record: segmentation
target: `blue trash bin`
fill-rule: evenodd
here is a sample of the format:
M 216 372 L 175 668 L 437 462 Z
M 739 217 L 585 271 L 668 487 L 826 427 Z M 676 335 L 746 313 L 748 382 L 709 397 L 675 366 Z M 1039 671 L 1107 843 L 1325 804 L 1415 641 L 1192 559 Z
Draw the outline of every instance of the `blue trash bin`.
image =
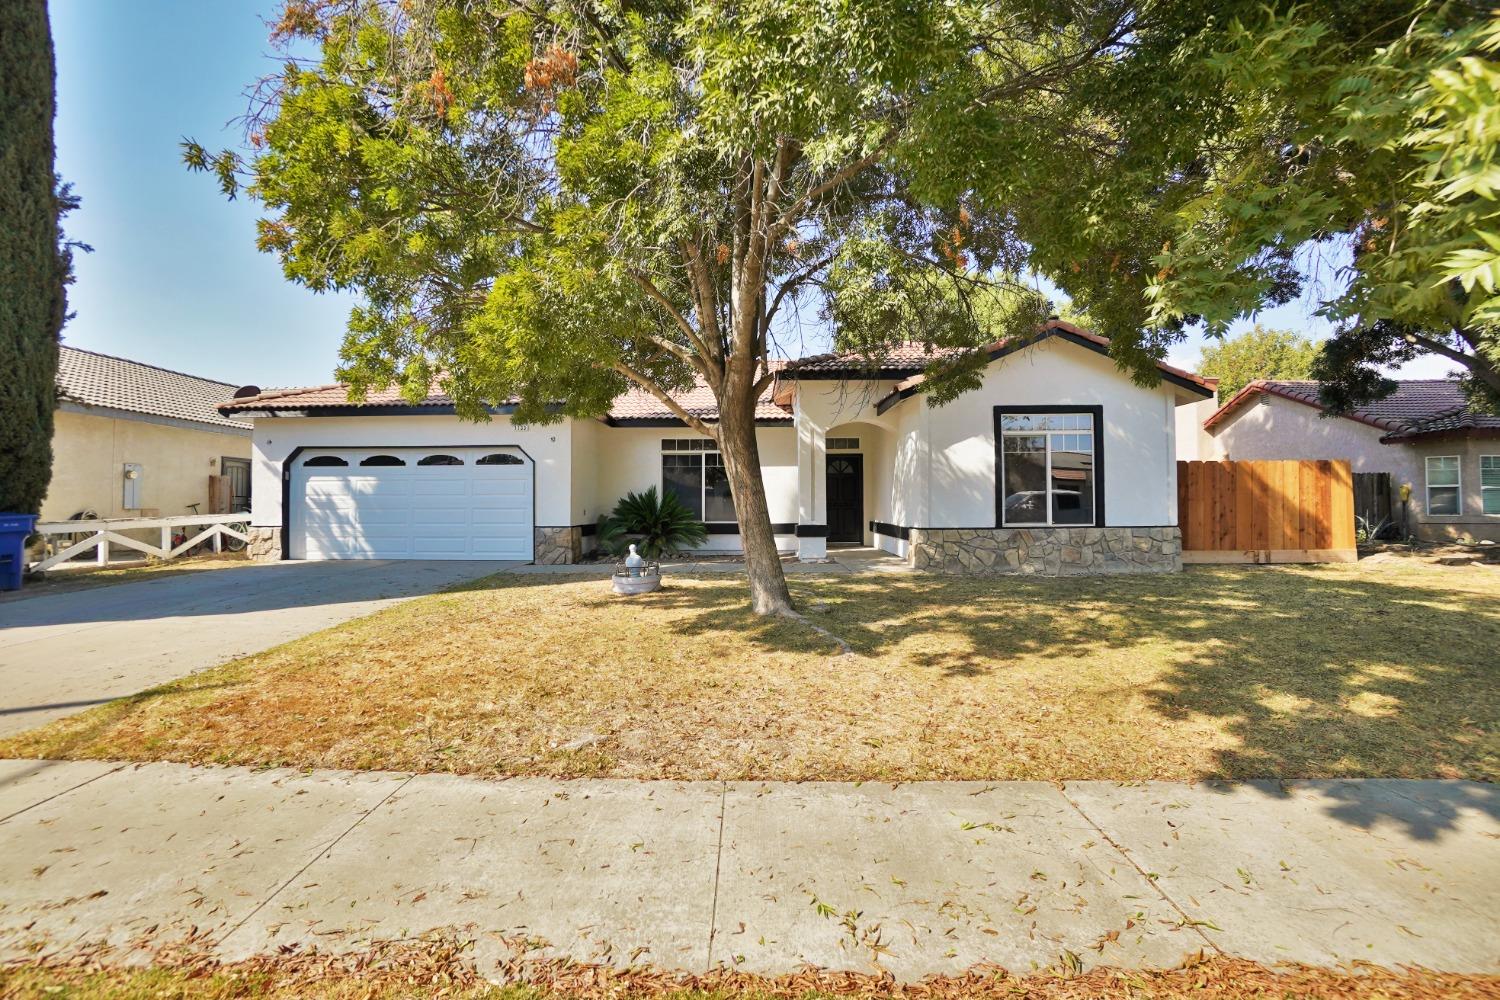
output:
M 25 550 L 26 539 L 31 535 L 38 517 L 30 514 L 0 513 L 0 590 L 20 590 L 26 565 Z

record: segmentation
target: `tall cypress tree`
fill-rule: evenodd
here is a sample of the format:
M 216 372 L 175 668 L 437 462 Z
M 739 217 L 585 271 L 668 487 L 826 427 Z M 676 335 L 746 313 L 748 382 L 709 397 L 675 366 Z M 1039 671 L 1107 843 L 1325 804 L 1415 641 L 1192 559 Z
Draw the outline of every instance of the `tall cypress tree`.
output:
M 50 481 L 59 333 L 64 319 L 68 253 L 60 246 L 59 209 L 54 164 L 55 65 L 45 0 L 5 0 L 0 3 L 0 511 L 37 513 Z

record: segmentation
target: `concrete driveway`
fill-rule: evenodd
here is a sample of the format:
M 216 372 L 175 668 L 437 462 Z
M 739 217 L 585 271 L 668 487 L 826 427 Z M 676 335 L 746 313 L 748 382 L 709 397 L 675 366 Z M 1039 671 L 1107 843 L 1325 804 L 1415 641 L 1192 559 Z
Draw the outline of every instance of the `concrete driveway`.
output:
M 0 735 L 11 734 L 378 610 L 404 598 L 425 594 L 517 564 L 497 561 L 342 561 L 269 563 L 138 581 L 0 604 Z

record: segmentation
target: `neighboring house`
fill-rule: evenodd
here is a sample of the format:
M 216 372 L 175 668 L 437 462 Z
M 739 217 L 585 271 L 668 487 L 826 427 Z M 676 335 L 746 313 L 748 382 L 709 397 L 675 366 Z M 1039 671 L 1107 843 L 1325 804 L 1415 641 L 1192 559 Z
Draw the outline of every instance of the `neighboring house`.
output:
M 914 346 L 873 362 L 857 355 L 826 355 L 787 364 L 757 407 L 758 443 L 771 519 L 779 548 L 808 560 L 825 558 L 829 543 L 876 545 L 922 566 L 957 572 L 1115 572 L 1172 570 L 1181 566 L 1176 513 L 1174 410 L 1212 395 L 1211 382 L 1163 365 L 1157 387 L 1140 387 L 1108 357 L 1106 340 L 1055 320 L 1030 339 L 993 345 L 983 385 L 943 407 L 930 406 L 921 391 L 921 371 L 933 358 Z M 442 394 L 411 406 L 392 391 L 349 403 L 343 385 L 261 392 L 248 386 L 220 412 L 255 422 L 252 552 L 263 558 L 487 558 L 569 563 L 588 551 L 594 524 L 624 493 L 656 486 L 679 496 L 709 526 L 708 550 L 739 550 L 740 542 L 720 457 L 711 441 L 689 430 L 653 396 L 632 390 L 600 418 L 527 427 L 511 423 L 508 406 L 494 407 L 491 423 L 462 422 Z M 702 386 L 676 397 L 688 412 L 712 421 L 717 415 L 712 394 Z
M 53 474 L 40 512 L 42 521 L 61 521 L 89 511 L 99 518 L 182 515 L 193 502 L 209 513 L 209 475 L 231 476 L 241 504 L 249 504 L 250 423 L 221 415 L 215 407 L 235 391 L 233 386 L 99 353 L 62 346 L 57 377 L 59 404 L 55 417 Z
M 1318 400 L 1319 382 L 1257 379 L 1202 421 L 1207 443 L 1196 457 L 1207 460 L 1308 459 L 1348 459 L 1354 473 L 1390 473 L 1394 491 L 1403 483 L 1412 487 L 1408 527 L 1419 537 L 1432 540 L 1467 537 L 1500 541 L 1500 417 L 1472 413 L 1457 381 L 1440 380 L 1402 380 L 1393 394 L 1338 418 L 1326 416 Z M 1399 513 L 1399 498 L 1392 509 Z

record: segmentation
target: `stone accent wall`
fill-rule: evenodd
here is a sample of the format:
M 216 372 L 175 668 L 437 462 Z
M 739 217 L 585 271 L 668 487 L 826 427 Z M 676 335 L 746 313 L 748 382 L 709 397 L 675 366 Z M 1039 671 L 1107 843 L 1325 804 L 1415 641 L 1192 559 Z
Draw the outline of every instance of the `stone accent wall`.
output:
M 582 535 L 581 528 L 577 526 L 563 526 L 561 527 L 535 527 L 534 532 L 534 563 L 541 565 L 574 564 L 582 559 Z
M 249 532 L 248 555 L 253 561 L 279 561 L 282 556 L 282 529 L 278 527 L 250 527 Z
M 1152 527 L 968 529 L 911 528 L 908 560 L 918 570 L 963 575 L 1021 574 L 1049 576 L 1172 572 L 1181 570 L 1180 530 L 1174 526 Z

